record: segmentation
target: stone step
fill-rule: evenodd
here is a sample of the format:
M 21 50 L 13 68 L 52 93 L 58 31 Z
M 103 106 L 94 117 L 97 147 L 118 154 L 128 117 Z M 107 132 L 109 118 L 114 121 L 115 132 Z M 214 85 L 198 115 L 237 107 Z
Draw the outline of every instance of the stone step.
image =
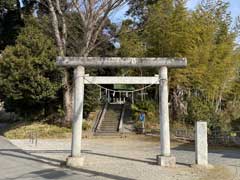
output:
M 114 128 L 119 126 L 117 125 L 104 125 L 99 128 Z
M 120 122 L 118 121 L 109 121 L 107 122 L 103 121 L 102 124 L 106 124 L 104 123 L 109 124 L 118 124 Z
M 101 127 L 114 127 L 118 126 L 118 124 L 102 124 Z
M 105 123 L 101 124 L 101 126 L 118 126 L 119 123 L 104 124 Z
M 102 125 L 104 123 L 118 123 L 120 121 L 114 121 L 116 120 L 112 121 L 102 121 Z
M 118 113 L 111 115 L 105 114 L 105 117 L 108 118 L 115 117 L 119 117 L 120 115 L 120 113 Z
M 113 132 L 117 133 L 118 128 L 117 130 L 117 128 L 113 129 L 107 129 L 101 128 L 100 131 L 103 132 Z
M 99 128 L 114 128 L 119 126 L 117 125 L 104 125 Z
M 103 132 L 117 132 L 118 129 L 116 128 L 100 128 L 99 130 Z
M 107 130 L 111 131 L 115 131 L 119 128 L 117 127 L 102 127 L 99 129 L 103 131 L 104 130 L 109 131 Z
M 108 126 L 108 125 L 112 126 L 116 126 L 120 123 L 102 123 L 101 126 Z
M 117 117 L 113 118 L 107 118 L 103 120 L 107 122 L 110 121 L 112 121 L 110 122 L 115 121 L 119 121 L 119 118 L 121 117 Z
M 117 105 L 109 104 L 108 108 L 102 121 L 100 126 L 96 133 L 96 135 L 105 136 L 110 136 L 115 135 L 119 136 L 118 128 L 120 117 L 121 117 L 122 109 L 123 106 L 121 105 Z
M 103 124 L 105 125 L 101 125 L 101 127 L 117 127 L 119 125 L 117 124 L 112 124 L 108 125 L 110 124 L 107 125 Z
M 119 127 L 116 125 L 112 125 L 114 126 L 101 126 L 100 129 L 103 128 L 114 128 L 112 129 Z
M 105 116 L 105 119 L 103 120 L 108 121 L 108 120 L 111 120 L 112 121 L 115 120 L 116 121 L 118 120 L 118 118 L 121 118 L 119 116 L 116 116 L 116 117 L 107 117 Z M 116 119 L 117 118 L 117 119 Z
M 118 116 L 113 117 L 109 117 L 105 116 L 104 121 L 118 121 L 120 117 Z
M 101 122 L 118 122 L 119 120 L 119 118 L 115 118 L 117 119 L 109 119 L 105 120 L 105 119 Z
M 109 117 L 107 117 L 102 120 L 107 122 L 110 121 L 112 122 L 113 121 L 119 121 L 119 118 L 121 117 L 113 117 L 115 118 Z
M 98 132 L 94 134 L 96 135 L 94 136 L 104 136 L 113 137 L 117 137 L 121 136 L 121 134 L 117 132 Z

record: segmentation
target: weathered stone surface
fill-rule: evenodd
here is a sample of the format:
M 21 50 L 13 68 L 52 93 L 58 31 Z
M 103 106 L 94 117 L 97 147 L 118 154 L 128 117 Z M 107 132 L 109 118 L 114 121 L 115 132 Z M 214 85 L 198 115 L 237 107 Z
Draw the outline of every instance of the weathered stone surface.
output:
M 169 119 L 169 113 L 168 94 L 168 68 L 166 67 L 161 67 L 159 71 L 160 78 L 159 97 L 160 95 L 159 106 L 160 124 L 160 137 L 161 155 L 164 156 L 170 156 L 170 138 Z
M 66 162 L 66 166 L 76 168 L 81 168 L 84 164 L 84 157 L 68 157 Z
M 74 89 L 74 101 L 73 112 L 72 131 L 72 157 L 77 157 L 81 156 L 81 149 L 82 131 L 83 111 L 84 91 L 84 79 L 83 77 L 85 73 L 85 71 L 84 67 L 80 66 L 78 66 L 74 71 L 74 80 L 75 78 L 74 84 L 75 82 Z
M 187 65 L 187 59 L 185 58 L 128 58 L 112 57 L 108 58 L 104 57 L 57 57 L 57 65 L 61 66 L 72 67 L 80 66 L 89 67 L 114 67 L 112 68 L 121 67 L 145 67 L 158 68 L 164 66 L 173 68 L 177 68 L 186 67 Z
M 176 165 L 176 157 L 172 156 L 164 156 L 158 155 L 157 158 L 157 164 L 163 167 L 175 167 Z
M 199 121 L 200 122 L 196 122 L 195 127 L 195 143 L 196 163 L 197 165 L 206 166 L 207 168 L 208 164 L 208 148 L 207 131 L 207 122 L 203 122 Z

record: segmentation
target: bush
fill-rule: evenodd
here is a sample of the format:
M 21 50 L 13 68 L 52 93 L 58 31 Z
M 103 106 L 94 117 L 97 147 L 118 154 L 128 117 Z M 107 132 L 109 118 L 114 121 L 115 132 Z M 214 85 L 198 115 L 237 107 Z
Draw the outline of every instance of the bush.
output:
M 94 85 L 89 85 L 85 87 L 84 96 L 85 94 L 84 99 L 84 118 L 87 118 L 90 112 L 92 112 L 100 105 L 99 96 L 99 88 Z
M 187 114 L 185 117 L 186 122 L 193 124 L 197 121 L 203 121 L 212 122 L 210 121 L 214 119 L 214 107 L 207 101 L 200 97 L 191 96 L 187 101 L 188 103 Z
M 84 122 L 83 120 L 82 129 L 85 131 L 92 129 L 91 128 L 91 126 L 89 122 L 85 120 Z
M 158 118 L 158 112 L 156 102 L 152 101 L 143 101 L 132 105 L 133 118 L 136 120 L 140 119 L 139 118 L 139 114 L 142 112 L 145 112 L 146 114 L 146 118 L 148 121 L 155 122 Z
M 141 102 L 137 102 L 136 104 L 132 104 L 131 108 L 132 110 L 132 117 L 136 122 L 136 127 L 140 126 L 141 128 L 141 122 L 139 122 L 139 116 L 141 112 L 145 112 L 145 129 L 153 127 L 151 126 L 156 126 L 159 122 L 159 118 L 158 107 L 157 109 L 158 105 L 153 101 L 145 101 Z

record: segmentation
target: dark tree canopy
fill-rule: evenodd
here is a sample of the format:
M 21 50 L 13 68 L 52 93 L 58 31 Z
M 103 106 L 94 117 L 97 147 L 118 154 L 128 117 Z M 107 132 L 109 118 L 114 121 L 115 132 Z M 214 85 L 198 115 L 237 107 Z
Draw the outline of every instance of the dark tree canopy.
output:
M 23 26 L 23 21 L 21 15 L 21 11 L 20 2 L 17 0 L 0 0 L 0 51 L 4 50 L 4 48 L 8 45 L 14 45 L 19 32 L 21 27 Z

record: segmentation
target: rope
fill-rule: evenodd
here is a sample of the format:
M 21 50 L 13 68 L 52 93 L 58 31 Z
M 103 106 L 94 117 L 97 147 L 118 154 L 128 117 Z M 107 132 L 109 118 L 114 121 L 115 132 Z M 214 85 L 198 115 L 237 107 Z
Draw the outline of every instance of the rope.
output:
M 154 83 L 149 85 L 142 88 L 136 89 L 137 90 L 127 91 L 121 91 L 108 88 L 106 88 L 98 84 L 92 82 L 88 80 L 84 77 L 85 80 L 89 82 L 89 83 L 97 86 L 102 89 L 106 90 L 110 92 L 120 92 L 133 93 L 137 92 L 142 91 L 151 87 L 157 83 L 158 81 L 158 80 Z
M 149 86 L 145 86 L 145 87 L 130 91 L 124 91 L 116 90 L 108 88 L 106 88 L 98 84 L 92 82 L 85 78 L 85 76 L 77 76 L 77 78 L 75 78 L 75 80 L 81 77 L 83 77 L 83 79 L 89 82 L 89 83 L 94 85 L 100 88 L 110 92 L 117 92 L 132 93 L 139 92 L 149 88 L 153 86 L 159 82 L 159 80 L 157 80 L 157 81 L 153 83 L 148 85 Z

